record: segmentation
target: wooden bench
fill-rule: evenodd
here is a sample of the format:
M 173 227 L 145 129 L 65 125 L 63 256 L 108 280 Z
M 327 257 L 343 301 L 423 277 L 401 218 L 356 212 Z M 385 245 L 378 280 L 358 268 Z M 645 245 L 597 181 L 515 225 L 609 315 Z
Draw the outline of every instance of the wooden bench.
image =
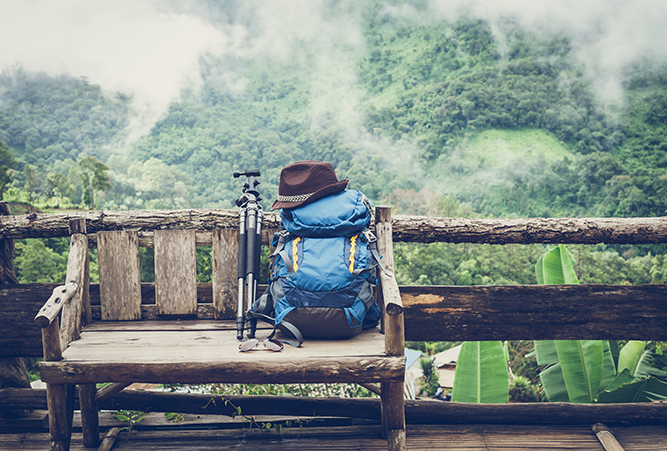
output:
M 204 383 L 380 383 L 382 419 L 389 450 L 405 449 L 405 422 L 403 392 L 405 363 L 402 307 L 399 290 L 393 275 L 380 274 L 379 302 L 383 311 L 382 326 L 365 332 L 353 339 L 336 341 L 307 340 L 301 349 L 287 346 L 280 352 L 239 352 L 236 327 L 230 307 L 236 304 L 237 231 L 229 229 L 209 231 L 210 241 L 200 239 L 195 227 L 185 230 L 154 230 L 153 235 L 126 230 L 98 232 L 96 236 L 100 282 L 100 321 L 93 321 L 89 297 L 88 249 L 92 236 L 87 236 L 85 219 L 70 220 L 71 241 L 66 284 L 56 288 L 35 319 L 42 330 L 44 358 L 40 365 L 41 378 L 47 385 L 51 450 L 69 449 L 74 401 L 74 387 L 78 385 L 85 447 L 96 447 L 100 440 L 96 403 L 106 393 L 120 390 L 134 382 L 199 384 Z M 212 245 L 213 278 L 213 312 L 198 305 L 195 257 L 195 246 L 203 243 Z M 153 246 L 155 254 L 155 305 L 142 308 L 139 257 L 139 245 Z M 375 229 L 384 265 L 391 273 L 393 266 L 391 212 L 389 207 L 377 207 Z M 97 390 L 98 383 L 112 383 L 103 389 Z M 258 337 L 268 335 L 259 330 Z

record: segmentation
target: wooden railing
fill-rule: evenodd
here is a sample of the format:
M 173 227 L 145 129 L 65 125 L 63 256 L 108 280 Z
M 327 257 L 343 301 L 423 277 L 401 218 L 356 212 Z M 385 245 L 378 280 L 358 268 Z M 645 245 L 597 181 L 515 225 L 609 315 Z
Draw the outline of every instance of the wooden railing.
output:
M 400 286 L 405 322 L 405 339 L 412 341 L 438 341 L 546 339 L 622 339 L 667 340 L 667 284 L 636 286 L 584 285 L 547 286 L 529 285 L 507 286 Z M 392 220 L 394 242 L 432 242 L 514 244 L 550 243 L 577 244 L 651 244 L 667 242 L 667 218 L 646 218 L 476 219 L 443 218 L 395 215 Z M 211 230 L 236 228 L 238 219 L 236 210 L 194 210 L 110 212 L 106 211 L 65 214 L 38 214 L 0 217 L 0 239 L 40 238 L 70 236 L 69 221 L 76 218 L 86 219 L 89 245 L 95 246 L 97 231 L 127 229 L 138 230 L 143 246 L 150 246 L 153 231 L 165 227 L 204 230 L 197 234 L 197 244 L 203 245 L 211 243 Z M 5 333 L 0 340 L 0 356 L 41 356 L 40 333 L 32 319 L 57 284 L 27 284 L 0 288 L 0 297 L 3 313 L 0 317 L 0 328 Z M 507 413 L 503 408 L 524 411 L 539 423 L 539 415 L 529 409 L 539 408 L 544 421 L 567 422 L 568 415 L 590 416 L 592 412 L 603 419 L 621 407 L 566 406 L 560 414 L 554 410 L 559 403 L 550 403 L 549 407 L 506 405 L 498 412 L 495 407 L 470 406 L 463 409 L 454 403 L 438 403 L 439 415 L 451 422 L 461 418 L 486 418 L 502 422 Z M 661 422 L 667 421 L 667 405 L 625 406 L 638 418 Z M 142 284 L 143 313 L 149 318 L 154 307 L 153 284 Z M 206 315 L 207 304 L 212 297 L 210 284 L 198 284 L 198 292 L 201 314 Z M 268 212 L 264 218 L 265 242 L 278 225 L 278 215 Z M 94 283 L 90 288 L 93 319 L 99 314 L 99 291 Z M 406 405 L 409 421 L 416 416 L 409 401 Z
M 667 285 L 656 284 L 640 286 L 582 285 L 546 286 L 400 286 L 405 316 L 405 339 L 412 341 L 448 341 L 514 339 L 624 339 L 667 340 Z M 667 242 L 667 218 L 637 218 L 471 219 L 394 215 L 392 219 L 394 241 L 517 244 L 543 243 L 634 244 Z M 97 231 L 127 229 L 138 230 L 142 246 L 151 246 L 152 231 L 166 227 L 203 230 L 197 234 L 197 245 L 211 244 L 211 233 L 206 230 L 237 228 L 238 212 L 234 210 L 199 210 L 132 211 L 126 212 L 99 211 L 67 214 L 37 214 L 0 217 L 0 239 L 63 237 L 70 235 L 70 221 L 77 218 L 85 219 L 90 246 L 95 246 Z M 33 325 L 34 314 L 56 285 L 52 284 L 26 284 L 0 288 L 0 303 L 4 312 L 0 317 L 0 326 L 5 332 L 2 341 L 11 345 L 0 348 L 3 356 L 41 356 L 39 332 Z M 143 307 L 147 317 L 151 317 L 153 284 L 142 284 Z M 268 212 L 264 218 L 265 243 L 279 224 L 279 216 Z M 206 302 L 212 298 L 210 284 L 198 284 L 198 296 L 206 316 Z M 90 289 L 93 319 L 99 314 L 99 292 L 94 283 Z

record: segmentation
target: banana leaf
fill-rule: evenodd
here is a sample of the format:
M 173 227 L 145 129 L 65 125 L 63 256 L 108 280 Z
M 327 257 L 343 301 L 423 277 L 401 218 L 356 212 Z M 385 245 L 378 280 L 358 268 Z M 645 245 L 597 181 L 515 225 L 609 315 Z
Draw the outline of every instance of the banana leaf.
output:
M 619 373 L 626 369 L 634 376 L 637 376 L 637 371 L 640 367 L 640 363 L 645 356 L 645 347 L 647 343 L 643 341 L 631 340 L 619 351 L 618 371 Z
M 539 366 L 550 365 L 540 372 L 540 378 L 548 399 L 552 402 L 569 402 L 569 398 L 558 354 L 554 340 L 535 340 L 535 349 L 537 361 Z M 541 256 L 536 265 L 537 284 L 579 284 L 573 266 L 574 260 L 565 246 L 560 245 Z
M 540 372 L 539 376 L 546 394 L 550 402 L 568 402 L 569 398 L 564 380 L 560 363 L 556 363 Z
M 624 369 L 621 373 L 617 374 L 613 381 L 604 388 L 603 392 L 611 392 L 623 385 L 629 384 L 635 381 L 636 378 L 632 375 L 628 369 Z
M 575 271 L 573 267 L 574 263 L 574 259 L 564 245 L 559 245 L 540 257 L 536 265 L 536 273 L 538 284 L 556 285 L 563 284 L 579 284 Z
M 452 395 L 452 401 L 475 403 L 507 403 L 509 399 L 509 373 L 502 342 L 498 341 L 489 341 L 487 342 L 463 342 L 458 358 Z
M 603 375 L 601 383 L 598 389 L 598 393 L 604 390 L 613 383 L 617 376 L 617 366 L 615 362 L 611 341 L 605 340 L 601 343 L 603 343 L 604 360 L 604 364 Z
M 577 403 L 585 403 L 594 402 L 603 378 L 604 366 L 604 352 L 602 340 L 557 340 L 555 343 L 558 354 L 564 380 L 570 402 Z
M 558 356 L 554 341 L 555 340 L 536 340 L 534 343 L 537 362 L 538 366 L 550 365 L 558 363 Z
M 648 378 L 650 379 L 640 380 L 635 382 L 624 384 L 612 390 L 602 392 L 598 397 L 597 402 L 602 403 L 646 402 L 650 402 L 656 400 L 662 400 L 667 399 L 667 383 L 661 381 L 655 378 Z

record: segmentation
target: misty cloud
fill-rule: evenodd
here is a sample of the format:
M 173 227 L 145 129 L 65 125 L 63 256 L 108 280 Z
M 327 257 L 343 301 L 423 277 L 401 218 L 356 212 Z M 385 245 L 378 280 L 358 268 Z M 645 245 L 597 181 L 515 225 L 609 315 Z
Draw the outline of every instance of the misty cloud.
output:
M 324 119 L 333 121 L 353 139 L 361 134 L 360 104 L 363 93 L 358 84 L 356 63 L 366 48 L 362 29 L 362 5 L 349 1 L 304 0 L 283 2 L 245 1 L 234 2 L 155 0 L 146 1 L 34 0 L 4 0 L 0 5 L 0 41 L 8 43 L 0 54 L 0 70 L 18 64 L 30 71 L 44 71 L 50 74 L 65 73 L 84 77 L 108 90 L 133 94 L 138 112 L 143 114 L 134 121 L 143 123 L 145 132 L 186 87 L 195 90 L 201 82 L 200 59 L 208 54 L 242 61 L 267 60 L 295 67 L 306 74 L 310 101 L 308 114 L 313 126 L 318 127 Z M 408 3 L 387 7 L 386 12 L 409 22 L 429 23 L 435 20 L 454 21 L 464 14 L 489 20 L 502 48 L 502 19 L 510 17 L 534 32 L 556 33 L 570 38 L 575 51 L 593 80 L 603 101 L 618 101 L 624 71 L 628 65 L 644 58 L 667 60 L 667 2 L 660 0 L 614 0 L 537 2 L 533 0 L 431 0 L 415 8 Z M 229 73 L 217 74 L 221 84 L 233 92 L 242 92 L 246 81 L 238 67 L 230 67 Z
M 0 54 L 0 69 L 17 64 L 31 71 L 43 71 L 53 75 L 64 72 L 83 77 L 107 90 L 133 93 L 135 100 L 135 106 L 149 123 L 178 96 L 183 86 L 199 83 L 198 59 L 203 52 L 219 49 L 230 41 L 230 37 L 197 16 L 173 13 L 161 7 L 161 2 L 120 0 L 102 2 L 81 0 L 36 1 L 6 0 L 0 4 L 0 41 L 7 43 Z
M 660 0 L 598 0 L 588 1 L 574 0 L 544 1 L 524 0 L 431 0 L 431 7 L 439 16 L 448 20 L 454 20 L 463 15 L 481 18 L 490 22 L 495 33 L 499 33 L 499 21 L 505 18 L 513 18 L 522 26 L 538 34 L 555 34 L 570 38 L 574 50 L 594 83 L 600 99 L 606 102 L 618 102 L 622 92 L 621 88 L 626 67 L 646 59 L 664 62 L 667 58 L 667 48 L 664 44 L 667 40 L 667 2 Z

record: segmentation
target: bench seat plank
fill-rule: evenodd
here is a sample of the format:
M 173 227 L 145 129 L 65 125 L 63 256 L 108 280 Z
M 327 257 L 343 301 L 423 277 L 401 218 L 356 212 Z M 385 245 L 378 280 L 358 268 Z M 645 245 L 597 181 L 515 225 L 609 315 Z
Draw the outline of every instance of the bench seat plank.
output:
M 183 383 L 204 383 L 218 380 L 230 383 L 274 383 L 403 381 L 405 357 L 387 357 L 384 352 L 384 337 L 377 329 L 369 330 L 352 339 L 337 341 L 335 346 L 328 340 L 308 340 L 301 349 L 286 345 L 282 352 L 258 351 L 239 353 L 234 321 L 208 322 L 214 326 L 216 322 L 221 325 L 208 329 L 182 330 L 177 334 L 173 334 L 173 324 L 164 324 L 160 321 L 142 321 L 144 330 L 109 330 L 94 324 L 83 329 L 80 340 L 74 341 L 63 354 L 64 360 L 57 362 L 41 362 L 40 369 L 42 380 L 53 383 L 124 382 Z

